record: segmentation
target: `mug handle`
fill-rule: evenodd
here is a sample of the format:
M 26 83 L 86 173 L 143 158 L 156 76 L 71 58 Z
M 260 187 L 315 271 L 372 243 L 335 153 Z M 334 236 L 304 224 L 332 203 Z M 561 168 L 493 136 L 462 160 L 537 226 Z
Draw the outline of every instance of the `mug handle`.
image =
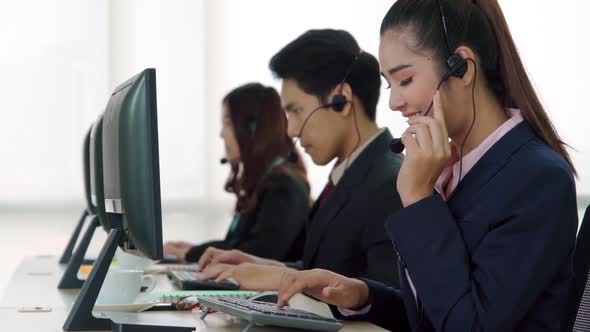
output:
M 150 274 L 147 274 L 143 275 L 143 280 L 142 284 L 144 285 L 148 288 L 142 293 L 146 294 L 150 292 L 155 288 L 156 284 L 156 280 L 154 276 Z M 148 280 L 149 281 L 149 285 L 145 285 L 146 284 L 146 280 Z

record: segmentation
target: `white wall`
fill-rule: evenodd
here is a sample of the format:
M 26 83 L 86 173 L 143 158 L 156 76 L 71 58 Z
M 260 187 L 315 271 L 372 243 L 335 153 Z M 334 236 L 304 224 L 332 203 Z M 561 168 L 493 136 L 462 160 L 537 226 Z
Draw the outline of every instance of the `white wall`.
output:
M 95 115 L 95 111 L 104 105 L 108 90 L 109 67 L 108 62 L 108 5 L 102 0 L 79 1 L 75 0 L 59 0 L 37 1 L 1 1 L 0 4 L 0 124 L 0 203 L 43 202 L 60 202 L 78 198 L 82 192 L 81 149 L 82 138 Z
M 207 137 L 205 133 L 206 121 L 209 112 L 205 107 L 205 95 L 204 8 L 204 1 L 184 0 L 165 1 L 155 0 L 111 0 L 110 16 L 111 64 L 112 79 L 109 86 L 113 88 L 146 67 L 156 67 L 161 183 L 162 198 L 168 201 L 186 200 L 206 197 L 207 192 L 203 183 L 206 178 L 206 170 L 203 166 L 207 157 L 203 151 L 207 146 Z
M 382 18 L 393 1 L 375 0 L 361 2 L 357 0 L 287 1 L 265 0 L 102 0 L 30 0 L 14 2 L 0 2 L 0 89 L 2 98 L 0 112 L 0 205 L 81 204 L 81 142 L 86 129 L 106 104 L 110 91 L 118 84 L 146 67 L 157 67 L 157 73 L 161 174 L 163 206 L 190 205 L 221 208 L 230 206 L 232 199 L 221 189 L 228 170 L 217 162 L 224 152 L 218 135 L 220 126 L 220 99 L 232 88 L 252 80 L 280 87 L 268 70 L 268 61 L 281 47 L 308 29 L 329 27 L 350 30 L 364 50 L 376 54 L 379 40 L 378 30 Z M 556 11 L 554 2 L 539 0 L 500 0 L 525 63 L 554 122 L 566 141 L 576 148 L 574 159 L 580 173 L 579 193 L 590 194 L 590 142 L 587 132 L 590 102 L 586 98 L 586 79 L 590 74 L 586 61 L 590 53 L 586 35 L 590 28 L 590 22 L 582 16 L 589 12 L 590 4 L 584 0 L 566 0 L 559 5 L 568 11 Z M 395 134 L 401 132 L 401 118 L 387 109 L 387 91 L 383 90 L 378 112 L 378 124 L 390 127 Z M 330 167 L 316 167 L 306 158 L 315 195 L 322 189 Z

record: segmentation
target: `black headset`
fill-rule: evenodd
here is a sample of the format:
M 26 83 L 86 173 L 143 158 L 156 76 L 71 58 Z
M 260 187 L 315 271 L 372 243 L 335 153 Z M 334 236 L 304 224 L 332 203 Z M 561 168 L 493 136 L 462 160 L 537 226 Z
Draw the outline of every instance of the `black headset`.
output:
M 440 12 L 441 19 L 442 23 L 444 36 L 449 55 L 450 55 L 446 62 L 447 62 L 448 72 L 443 76 L 442 81 L 445 81 L 452 76 L 455 77 L 462 78 L 468 70 L 467 60 L 463 59 L 460 55 L 452 51 L 448 37 L 448 32 L 446 22 L 446 17 L 444 14 L 443 8 L 440 0 L 437 0 Z
M 437 92 L 441 85 L 451 77 L 463 78 L 468 68 L 467 60 L 463 58 L 458 54 L 452 51 L 448 37 L 448 34 L 446 22 L 446 17 L 444 14 L 443 8 L 440 0 L 437 0 L 438 5 L 443 29 L 443 33 L 449 56 L 446 61 L 448 70 L 442 77 L 436 89 Z M 405 148 L 405 147 L 400 138 L 394 138 L 390 144 L 390 150 L 395 153 L 401 153 Z M 432 101 L 424 116 L 428 115 L 432 108 L 433 103 Z

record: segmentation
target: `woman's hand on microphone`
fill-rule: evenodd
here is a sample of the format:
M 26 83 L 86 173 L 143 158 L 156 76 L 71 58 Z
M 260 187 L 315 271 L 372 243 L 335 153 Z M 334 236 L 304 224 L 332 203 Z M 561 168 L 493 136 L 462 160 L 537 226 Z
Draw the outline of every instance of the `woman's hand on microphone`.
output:
M 404 206 L 404 208 L 432 195 L 437 180 L 451 157 L 451 151 L 448 134 L 440 99 L 440 92 L 437 92 L 434 98 L 433 107 L 433 117 L 423 116 L 416 116 L 407 122 L 411 125 L 402 136 L 402 141 L 406 148 L 406 155 L 397 179 L 397 188 Z

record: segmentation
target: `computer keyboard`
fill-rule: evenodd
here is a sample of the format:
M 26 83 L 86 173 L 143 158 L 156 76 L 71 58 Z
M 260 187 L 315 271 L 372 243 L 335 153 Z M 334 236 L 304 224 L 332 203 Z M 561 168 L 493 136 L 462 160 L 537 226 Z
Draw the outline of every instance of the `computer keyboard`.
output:
M 197 279 L 197 272 L 186 271 L 178 270 L 170 270 L 167 274 L 170 279 L 175 286 L 183 290 L 238 290 L 239 286 L 233 283 L 224 281 L 220 282 L 217 282 L 213 280 L 201 280 Z
M 221 297 L 217 298 L 198 297 L 199 302 L 205 313 L 201 316 L 202 320 L 212 310 L 216 310 L 248 321 L 249 323 L 245 330 L 247 330 L 255 325 L 267 325 L 294 328 L 318 331 L 337 331 L 342 328 L 342 324 L 335 319 L 319 316 L 312 313 L 286 306 L 279 309 L 276 304 L 240 298 Z
M 176 270 L 177 271 L 190 271 L 195 272 L 197 269 L 197 264 L 155 264 L 144 269 L 144 273 L 155 274 L 166 274 L 170 271 Z

